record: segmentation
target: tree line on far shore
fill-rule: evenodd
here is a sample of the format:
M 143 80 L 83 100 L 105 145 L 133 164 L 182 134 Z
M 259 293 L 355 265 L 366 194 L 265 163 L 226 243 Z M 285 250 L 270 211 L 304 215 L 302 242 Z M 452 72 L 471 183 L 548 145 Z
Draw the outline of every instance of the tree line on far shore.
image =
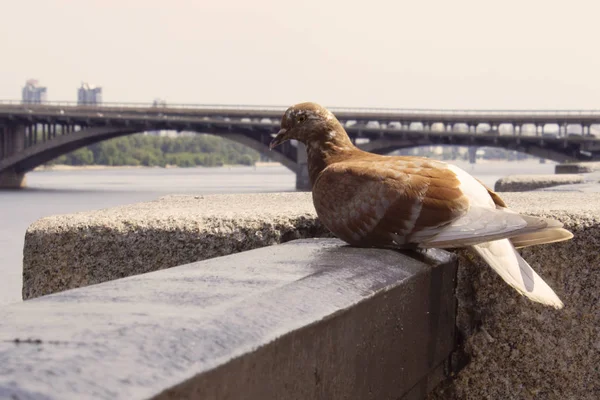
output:
M 168 165 L 182 167 L 205 166 L 209 167 L 227 165 L 254 165 L 259 159 L 259 153 L 241 144 L 216 136 L 204 134 L 181 137 L 166 137 L 136 134 L 108 140 L 85 147 L 59 157 L 51 161 L 48 165 L 62 164 L 75 166 L 96 165 L 119 166 L 157 166 L 164 167 Z

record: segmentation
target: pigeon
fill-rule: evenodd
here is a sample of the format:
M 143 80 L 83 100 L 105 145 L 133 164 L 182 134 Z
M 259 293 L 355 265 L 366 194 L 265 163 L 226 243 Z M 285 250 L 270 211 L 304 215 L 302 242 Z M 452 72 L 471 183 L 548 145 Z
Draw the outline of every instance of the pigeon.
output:
M 305 144 L 307 153 L 307 163 L 314 207 L 320 221 L 337 237 L 352 246 L 363 247 L 396 248 L 400 250 L 438 248 L 444 249 L 471 248 L 509 285 L 522 295 L 534 301 L 560 310 L 565 305 L 548 285 L 517 252 L 519 248 L 568 240 L 574 236 L 558 220 L 525 215 L 512 211 L 500 196 L 464 170 L 452 164 L 424 157 L 375 154 L 361 150 L 353 144 L 343 126 L 331 111 L 314 102 L 305 102 L 288 107 L 281 119 L 280 129 L 269 145 L 270 150 L 290 139 Z

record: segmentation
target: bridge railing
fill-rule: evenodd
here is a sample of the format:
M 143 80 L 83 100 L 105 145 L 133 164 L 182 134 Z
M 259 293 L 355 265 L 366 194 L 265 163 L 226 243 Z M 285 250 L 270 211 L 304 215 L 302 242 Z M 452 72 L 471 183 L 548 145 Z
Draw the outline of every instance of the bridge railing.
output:
M 454 115 L 477 116 L 485 115 L 508 116 L 578 116 L 600 116 L 600 109 L 575 110 L 507 109 L 503 110 L 483 109 L 470 110 L 466 109 L 445 109 L 411 108 L 343 107 L 333 107 L 328 107 L 333 113 L 398 114 L 431 115 Z M 140 102 L 105 102 L 98 104 L 83 104 L 73 101 L 49 101 L 42 103 L 25 103 L 20 100 L 0 100 L 0 106 L 20 106 L 32 108 L 41 107 L 65 107 L 99 109 L 113 109 L 118 108 L 127 109 L 142 108 L 157 109 L 224 110 L 238 110 L 267 111 L 271 112 L 275 111 L 284 112 L 288 106 L 265 105 L 218 104 L 173 103 L 156 105 L 152 103 Z

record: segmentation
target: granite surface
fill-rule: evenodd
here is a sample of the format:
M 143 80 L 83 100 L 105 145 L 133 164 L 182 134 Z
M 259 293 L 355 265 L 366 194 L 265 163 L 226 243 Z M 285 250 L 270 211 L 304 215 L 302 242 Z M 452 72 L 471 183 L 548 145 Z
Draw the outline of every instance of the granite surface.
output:
M 571 241 L 522 249 L 523 256 L 566 304 L 564 310 L 553 310 L 522 298 L 470 252 L 459 250 L 460 262 L 457 290 L 459 313 L 457 324 L 463 343 L 455 358 L 468 361 L 467 365 L 443 391 L 431 398 L 484 399 L 600 399 L 600 265 L 600 193 L 534 191 L 501 194 L 511 208 L 528 214 L 549 216 L 560 220 L 576 235 Z M 316 220 L 309 193 L 229 196 L 171 197 L 152 202 L 101 211 L 46 218 L 37 222 L 28 230 L 25 247 L 25 296 L 29 297 L 184 263 L 300 237 L 327 235 L 326 230 Z
M 0 308 L 0 399 L 220 399 L 418 399 L 443 378 L 442 367 L 454 345 L 456 258 L 444 251 L 430 250 L 420 258 L 390 250 L 350 248 L 337 239 L 305 239 L 71 290 Z
M 577 162 L 557 164 L 555 167 L 555 173 L 558 174 L 591 173 L 590 172 L 600 171 L 600 162 Z
M 576 174 L 553 174 L 543 175 L 511 175 L 500 179 L 496 181 L 494 188 L 495 192 L 521 192 L 561 185 L 583 183 L 584 181 L 584 176 Z
M 23 269 L 23 300 L 58 291 L 97 283 L 279 243 L 301 238 L 332 236 L 315 218 L 310 193 L 276 193 L 269 194 L 212 195 L 200 196 L 166 196 L 154 201 L 128 205 L 96 211 L 46 217 L 35 222 L 27 230 L 25 239 Z
M 467 365 L 454 379 L 431 395 L 428 399 L 596 399 L 600 397 L 600 193 L 567 193 L 532 192 L 528 193 L 502 193 L 511 208 L 528 214 L 557 218 L 575 235 L 571 241 L 522 249 L 521 254 L 528 262 L 553 289 L 565 304 L 565 309 L 556 310 L 531 302 L 517 294 L 473 254 L 465 250 L 457 252 L 460 258 L 457 288 L 459 315 L 457 323 L 462 341 L 461 351 Z

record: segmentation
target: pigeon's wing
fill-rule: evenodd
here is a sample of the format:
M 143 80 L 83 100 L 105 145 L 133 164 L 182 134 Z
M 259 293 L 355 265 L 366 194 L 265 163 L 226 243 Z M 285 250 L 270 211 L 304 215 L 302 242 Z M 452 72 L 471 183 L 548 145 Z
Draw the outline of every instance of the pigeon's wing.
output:
M 324 168 L 313 186 L 313 200 L 318 216 L 335 235 L 354 245 L 399 246 L 412 246 L 445 248 L 460 247 L 532 232 L 547 227 L 548 223 L 541 218 L 523 216 L 506 209 L 497 207 L 486 189 L 467 173 L 451 165 L 435 161 L 388 157 L 339 162 Z
M 468 202 L 457 188 L 459 184 L 443 171 L 430 168 L 429 176 L 419 175 L 417 165 L 408 161 L 380 162 L 370 160 L 338 162 L 325 168 L 318 177 L 313 187 L 313 200 L 318 216 L 329 229 L 340 238 L 352 244 L 373 245 L 402 245 L 407 244 L 405 240 L 411 233 L 423 226 L 439 226 L 448 224 L 465 213 L 468 207 Z
M 546 220 L 548 227 L 543 229 L 510 237 L 510 241 L 515 248 L 521 248 L 536 245 L 554 243 L 571 239 L 574 235 L 569 231 L 562 228 L 563 225 L 557 221 L 553 220 Z M 476 180 L 485 187 L 498 209 L 508 208 L 503 199 L 494 191 L 478 179 Z
M 469 206 L 466 212 L 446 226 L 431 228 L 427 227 L 414 233 L 410 240 L 418 242 L 421 247 L 451 248 L 468 246 L 495 240 L 517 237 L 517 242 L 521 244 L 531 240 L 535 233 L 557 228 L 562 228 L 562 223 L 556 220 L 519 214 L 508 208 L 500 196 L 463 170 L 451 164 L 446 164 L 449 172 L 453 173 L 459 183 L 458 188 L 469 201 Z M 566 240 L 564 234 L 560 240 Z M 553 238 L 557 239 L 563 232 Z
M 473 177 L 476 181 L 482 185 L 487 191 L 489 195 L 492 199 L 497 208 L 507 208 L 507 206 L 503 199 L 493 190 L 490 188 L 483 182 L 479 179 Z

